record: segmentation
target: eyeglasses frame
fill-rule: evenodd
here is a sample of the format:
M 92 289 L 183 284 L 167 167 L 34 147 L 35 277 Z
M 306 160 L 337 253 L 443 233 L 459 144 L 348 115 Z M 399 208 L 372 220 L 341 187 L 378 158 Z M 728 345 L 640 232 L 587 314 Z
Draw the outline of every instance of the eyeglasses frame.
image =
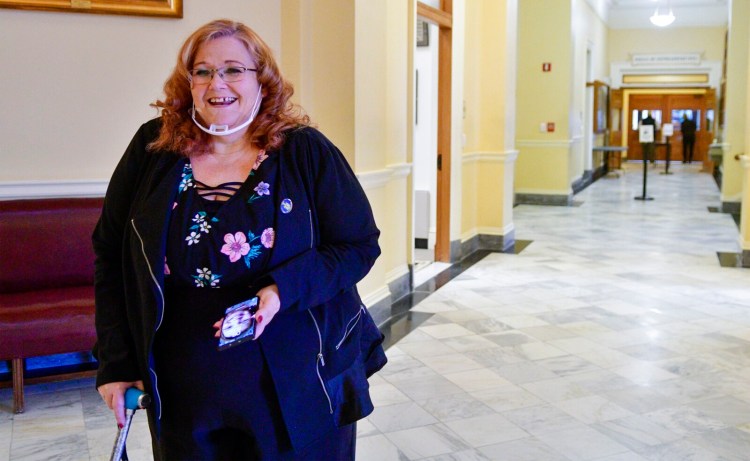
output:
M 196 85 L 204 85 L 210 83 L 214 77 L 217 73 L 223 82 L 227 83 L 232 83 L 244 79 L 244 74 L 249 71 L 252 72 L 256 72 L 259 70 L 256 68 L 251 68 L 243 66 L 233 66 L 226 66 L 218 68 L 208 69 L 192 69 L 188 71 L 188 80 L 192 83 Z M 225 72 L 228 68 L 243 69 L 242 76 L 240 79 L 233 81 L 228 81 L 224 79 Z M 199 70 L 205 70 L 211 72 L 210 78 L 204 83 L 198 83 L 194 81 L 194 77 L 193 72 Z

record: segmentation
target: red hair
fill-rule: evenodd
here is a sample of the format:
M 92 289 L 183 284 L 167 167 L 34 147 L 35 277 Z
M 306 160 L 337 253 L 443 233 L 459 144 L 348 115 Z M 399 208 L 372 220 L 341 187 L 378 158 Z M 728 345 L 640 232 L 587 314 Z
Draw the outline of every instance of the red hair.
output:
M 290 101 L 294 90 L 291 84 L 284 79 L 269 47 L 253 30 L 241 23 L 224 19 L 213 21 L 197 29 L 184 43 L 178 56 L 176 66 L 164 85 L 165 98 L 151 105 L 161 110 L 162 126 L 158 138 L 148 145 L 150 150 L 165 150 L 178 152 L 184 155 L 203 153 L 210 151 L 210 136 L 199 129 L 192 121 L 190 111 L 193 105 L 188 77 L 198 51 L 201 45 L 211 40 L 223 37 L 234 37 L 244 44 L 256 63 L 258 81 L 262 86 L 264 95 L 258 114 L 249 127 L 247 134 L 250 141 L 261 149 L 270 150 L 280 147 L 284 141 L 283 132 L 287 129 L 310 124 L 310 118 L 303 113 L 300 107 Z

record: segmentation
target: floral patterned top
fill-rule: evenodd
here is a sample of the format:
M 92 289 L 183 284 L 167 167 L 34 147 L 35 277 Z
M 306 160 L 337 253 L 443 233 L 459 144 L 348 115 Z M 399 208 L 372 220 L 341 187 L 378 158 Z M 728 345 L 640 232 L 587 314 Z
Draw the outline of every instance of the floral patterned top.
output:
M 193 178 L 192 165 L 187 161 L 184 166 L 171 216 L 164 271 L 168 281 L 174 286 L 189 286 L 201 288 L 214 288 L 248 286 L 262 270 L 274 245 L 275 233 L 273 228 L 274 208 L 272 195 L 275 161 L 262 151 L 244 183 L 227 183 L 212 188 Z M 219 195 L 230 196 L 226 201 L 206 199 L 206 195 Z

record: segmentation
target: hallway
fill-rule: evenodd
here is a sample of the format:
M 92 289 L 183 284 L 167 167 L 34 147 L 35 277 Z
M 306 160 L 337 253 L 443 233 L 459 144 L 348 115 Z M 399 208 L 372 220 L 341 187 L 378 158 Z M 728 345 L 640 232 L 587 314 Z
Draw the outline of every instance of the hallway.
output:
M 370 381 L 377 410 L 358 426 L 358 461 L 418 460 L 496 460 L 523 461 L 750 460 L 750 270 L 720 267 L 717 252 L 738 252 L 737 227 L 729 215 L 708 211 L 719 204 L 719 193 L 710 175 L 699 172 L 699 165 L 672 165 L 673 176 L 657 174 L 664 166 L 649 167 L 649 203 L 632 199 L 641 192 L 641 164 L 627 164 L 625 174 L 604 177 L 576 196 L 576 207 L 519 206 L 514 209 L 515 238 L 533 242 L 518 254 L 490 254 L 416 304 L 410 314 L 417 327 L 400 339 L 391 331 L 390 363 Z M 115 435 L 113 419 L 94 390 L 92 380 L 28 387 L 26 414 L 10 414 L 11 390 L 0 389 L 0 460 L 107 460 Z M 150 460 L 145 415 L 137 414 L 129 442 L 131 460 Z
M 655 201 L 643 202 L 632 199 L 641 193 L 642 164 L 628 164 L 625 175 L 604 177 L 579 194 L 574 207 L 519 206 L 514 210 L 517 239 L 534 241 L 518 255 L 492 253 L 414 307 L 413 312 L 435 314 L 388 350 L 390 362 L 371 382 L 377 410 L 359 428 L 358 460 L 382 461 L 408 459 L 542 461 L 586 460 L 613 461 L 660 460 L 750 460 L 750 272 L 745 269 L 720 268 L 716 252 L 737 252 L 737 227 L 729 215 L 708 212 L 720 199 L 713 179 L 696 165 L 672 165 L 673 176 L 660 175 L 664 164 L 649 168 L 648 193 Z

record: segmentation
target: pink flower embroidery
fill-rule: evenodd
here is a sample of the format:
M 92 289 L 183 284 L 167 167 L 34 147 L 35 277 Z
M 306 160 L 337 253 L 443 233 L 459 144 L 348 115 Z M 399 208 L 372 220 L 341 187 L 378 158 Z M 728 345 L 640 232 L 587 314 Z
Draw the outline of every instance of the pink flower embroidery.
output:
M 222 246 L 221 253 L 228 255 L 231 262 L 235 262 L 248 253 L 250 249 L 249 243 L 247 243 L 245 235 L 241 232 L 234 233 L 236 234 L 227 233 L 224 237 L 225 244 Z
M 275 236 L 275 232 L 273 228 L 266 228 L 262 233 L 261 237 L 261 241 L 262 245 L 266 248 L 272 248 L 274 244 Z

